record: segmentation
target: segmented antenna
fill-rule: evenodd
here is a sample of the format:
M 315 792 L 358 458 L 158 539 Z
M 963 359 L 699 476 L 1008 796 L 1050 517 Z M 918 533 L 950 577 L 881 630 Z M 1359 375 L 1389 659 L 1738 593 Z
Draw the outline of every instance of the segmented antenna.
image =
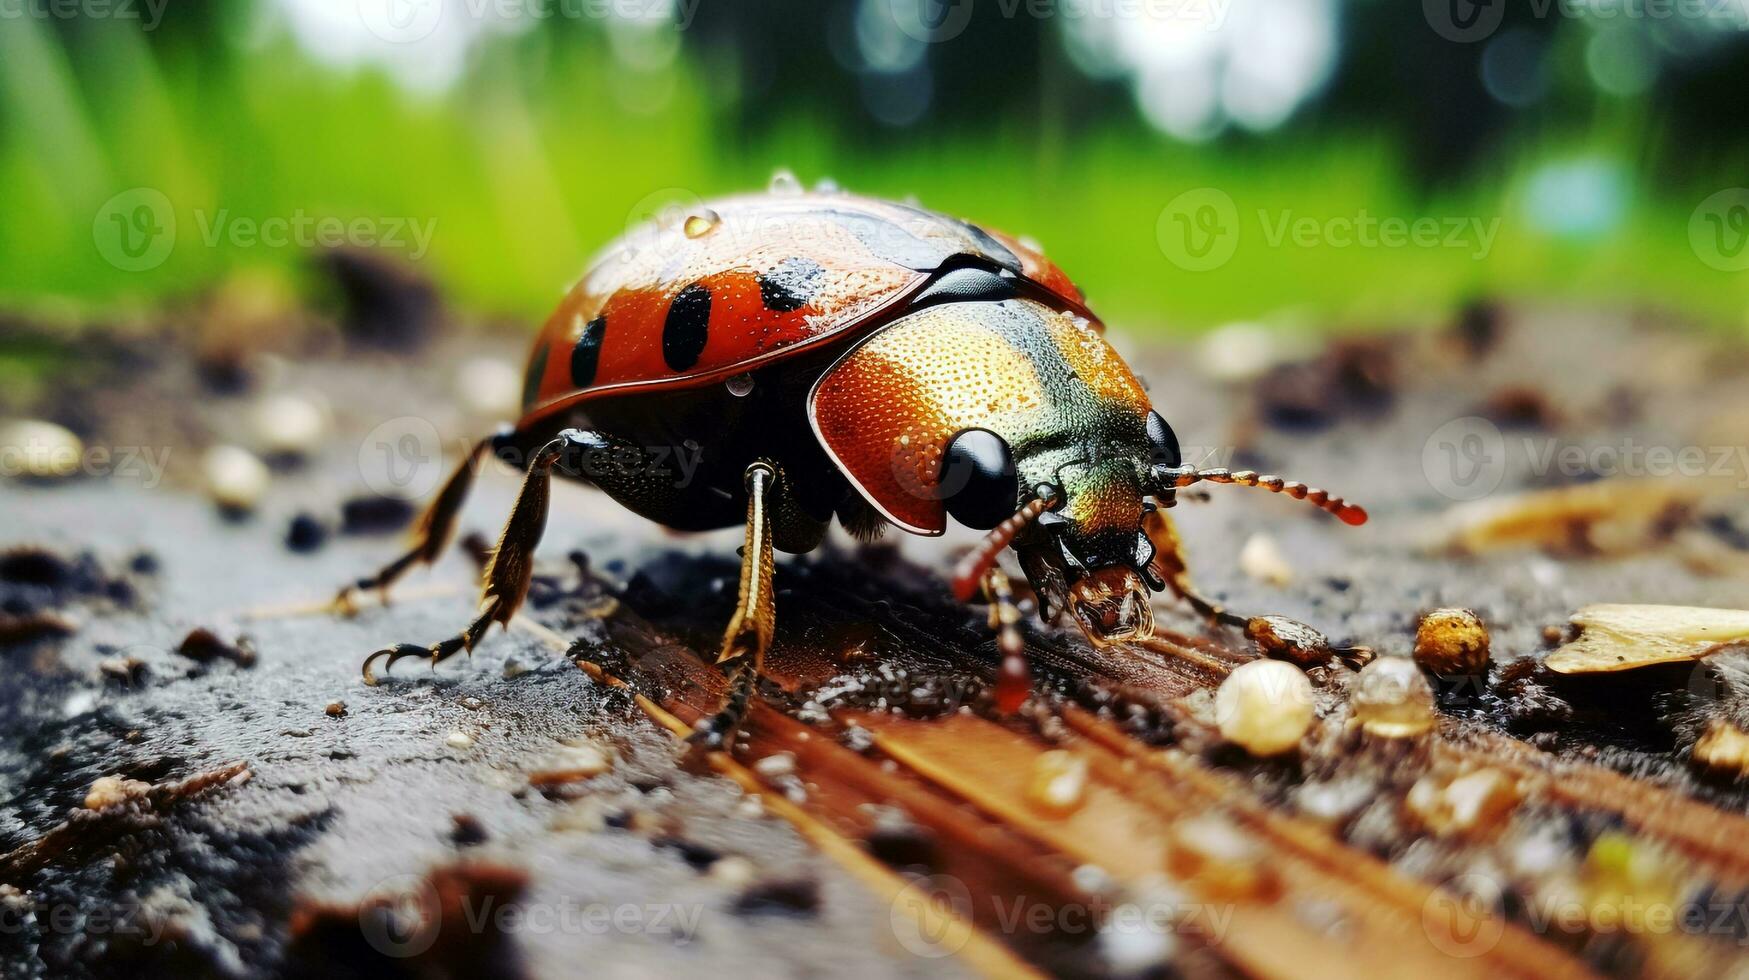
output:
M 1028 502 L 1015 513 L 991 530 L 976 548 L 963 557 L 954 570 L 951 587 L 957 599 L 962 602 L 969 601 L 977 592 L 985 575 L 997 560 L 1001 552 L 1011 543 L 1012 539 L 1050 507 L 1055 498 L 1039 497 Z
M 1334 515 L 1350 526 L 1358 526 L 1365 523 L 1368 517 L 1364 508 L 1331 495 L 1326 491 L 1295 481 L 1288 481 L 1279 476 L 1263 475 L 1248 470 L 1232 471 L 1222 468 L 1200 470 L 1192 466 L 1155 466 L 1152 471 L 1153 482 L 1158 490 L 1168 490 L 1186 487 L 1199 482 L 1205 482 L 1257 487 L 1306 501 Z

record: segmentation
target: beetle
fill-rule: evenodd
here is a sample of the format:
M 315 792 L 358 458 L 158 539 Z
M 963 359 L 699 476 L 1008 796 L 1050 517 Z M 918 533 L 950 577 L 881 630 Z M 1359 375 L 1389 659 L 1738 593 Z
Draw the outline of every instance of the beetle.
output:
M 1069 278 L 1034 247 L 1005 234 L 917 207 L 840 192 L 774 191 L 715 200 L 679 221 L 646 223 L 608 247 L 546 320 L 528 360 L 521 421 L 477 442 L 416 522 L 410 549 L 375 574 L 342 589 L 335 603 L 348 608 L 357 590 L 386 589 L 414 565 L 435 561 L 453 535 L 459 511 L 483 459 L 493 455 L 525 470 L 521 488 L 483 576 L 480 612 L 458 635 L 429 646 L 399 643 L 365 659 L 365 681 L 375 684 L 375 664 L 415 656 L 438 662 L 474 646 L 494 622 L 507 625 L 528 592 L 534 551 L 544 528 L 552 472 L 591 483 L 629 510 L 675 530 L 746 529 L 738 599 L 718 656 L 730 682 L 721 709 L 698 726 L 694 741 L 716 748 L 735 730 L 753 694 L 775 623 L 772 583 L 775 551 L 804 554 L 821 544 L 833 518 L 865 540 L 890 525 L 917 535 L 940 535 L 950 520 L 988 533 L 953 571 L 953 591 L 963 602 L 981 591 L 990 602 L 1000 655 L 996 699 L 1002 710 L 1016 710 L 1031 690 L 1014 591 L 997 558 L 1011 547 L 1048 623 L 1067 613 L 1096 646 L 1146 638 L 1153 630 L 1149 593 L 1168 588 L 1216 621 L 1245 623 L 1192 589 L 1167 509 L 1180 489 L 1201 481 L 1255 486 L 1305 499 L 1353 525 L 1367 519 L 1363 509 L 1303 484 L 1249 472 L 1184 466 L 1178 440 Z M 679 452 L 697 461 L 690 479 L 678 479 L 666 461 Z

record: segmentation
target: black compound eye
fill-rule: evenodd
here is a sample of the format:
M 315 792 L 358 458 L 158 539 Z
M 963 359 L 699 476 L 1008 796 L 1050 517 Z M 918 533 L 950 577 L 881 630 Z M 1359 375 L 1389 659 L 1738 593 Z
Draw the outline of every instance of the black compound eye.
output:
M 1151 463 L 1177 467 L 1182 466 L 1182 453 L 1177 436 L 1170 426 L 1158 412 L 1152 410 L 1147 414 L 1146 431 L 1150 451 Z
M 1177 467 L 1182 465 L 1182 455 L 1177 436 L 1161 415 L 1156 411 L 1150 411 L 1147 416 L 1146 431 L 1153 463 L 1162 463 L 1168 466 Z
M 943 459 L 940 483 L 948 512 L 959 523 L 978 530 L 989 530 L 1014 514 L 1018 506 L 1018 481 L 1012 453 L 1006 442 L 994 433 L 981 429 L 966 429 L 955 435 L 947 445 Z

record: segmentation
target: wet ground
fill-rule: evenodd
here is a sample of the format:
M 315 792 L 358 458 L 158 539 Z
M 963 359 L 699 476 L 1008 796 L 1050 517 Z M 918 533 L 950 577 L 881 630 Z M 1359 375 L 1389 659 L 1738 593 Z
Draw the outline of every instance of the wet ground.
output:
M 120 471 L 49 482 L 0 482 L 0 544 L 41 552 L 0 569 L 8 612 L 58 620 L 0 648 L 0 851 L 5 849 L 0 974 L 17 975 L 531 975 L 936 975 L 990 970 L 1001 958 L 936 957 L 868 872 L 756 797 L 792 799 L 859 847 L 879 813 L 803 763 L 758 764 L 779 719 L 760 725 L 738 758 L 764 787 L 677 767 L 671 738 L 632 691 L 681 715 L 733 597 L 737 531 L 679 539 L 625 516 L 587 488 L 557 490 L 528 628 L 495 633 L 472 655 L 436 669 L 406 663 L 376 689 L 359 681 L 361 656 L 388 643 L 450 636 L 468 614 L 475 566 L 464 547 L 405 583 L 394 602 L 342 620 L 315 609 L 336 587 L 391 555 L 402 514 L 353 511 L 354 534 L 341 532 L 343 502 L 440 476 L 428 432 L 456 444 L 489 424 L 490 398 L 470 408 L 455 381 L 485 356 L 520 363 L 515 341 L 471 336 L 414 355 L 316 350 L 270 361 L 229 394 L 178 357 L 155 353 L 99 397 L 39 396 L 35 413 L 73 426 L 89 444 L 170 452 L 162 481 Z M 1229 336 L 1227 345 L 1142 350 L 1119 334 L 1194 460 L 1275 471 L 1364 502 L 1374 520 L 1356 532 L 1293 502 L 1221 486 L 1175 510 L 1200 585 L 1238 610 L 1287 615 L 1383 653 L 1407 653 L 1419 614 L 1442 605 L 1474 608 L 1492 629 L 1495 665 L 1544 656 L 1548 629 L 1594 601 L 1749 606 L 1749 472 L 1734 448 L 1749 444 L 1749 356 L 1689 329 L 1619 313 L 1476 310 L 1449 329 L 1284 350 Z M 849 745 L 855 711 L 905 701 L 923 715 L 956 673 L 976 717 L 992 653 L 980 610 L 952 605 L 935 579 L 965 538 L 859 547 L 837 532 L 831 546 L 780 570 L 777 706 Z M 1742 813 L 1742 784 L 1696 773 L 1685 754 L 1707 716 L 1689 676 L 1503 684 L 1497 670 L 1443 701 L 1452 725 Z M 1703 447 L 1709 471 L 1684 481 L 1724 489 L 1599 518 L 1565 516 L 1539 545 L 1450 553 L 1463 497 L 1498 502 L 1518 492 L 1626 476 L 1634 447 Z M 1092 655 L 1078 638 L 1043 629 L 1035 637 L 1041 680 L 1073 701 L 1082 672 L 1163 700 L 1211 683 L 1250 645 L 1159 599 L 1161 624 L 1216 667 L 1205 677 L 1161 649 Z M 285 462 L 250 516 L 222 515 L 201 487 L 201 452 L 217 441 L 260 447 L 252 413 L 265 395 L 289 392 L 325 405 L 330 424 L 298 463 Z M 1047 971 L 1108 974 L 1137 967 L 1107 948 L 1095 957 L 1060 929 L 1041 940 L 999 943 Z M 1416 881 L 1448 882 L 1456 866 L 1365 824 L 1341 836 Z M 516 487 L 511 473 L 485 475 L 461 528 L 493 535 Z M 1160 962 L 1189 973 L 1272 972 L 1215 944 L 1213 959 L 1164 949 Z M 1262 771 L 1233 765 L 1264 806 L 1283 806 L 1307 775 Z M 87 810 L 87 793 L 106 775 L 160 787 L 118 808 Z M 1256 535 L 1286 557 L 1288 582 L 1268 583 L 1237 554 Z M 1609 973 L 1644 972 L 1647 954 L 1581 946 L 1577 962 Z M 495 912 L 459 931 L 408 926 L 456 904 Z M 629 680 L 630 690 L 606 686 L 566 658 L 562 641 L 582 637 L 577 656 Z M 886 867 L 934 870 L 948 860 L 869 848 Z M 987 874 L 1036 852 L 1030 846 L 955 874 Z M 909 670 L 881 702 L 881 661 Z M 289 543 L 298 514 L 327 529 Z M 178 647 L 200 627 L 220 642 Z M 1037 717 L 1015 729 L 1053 735 Z

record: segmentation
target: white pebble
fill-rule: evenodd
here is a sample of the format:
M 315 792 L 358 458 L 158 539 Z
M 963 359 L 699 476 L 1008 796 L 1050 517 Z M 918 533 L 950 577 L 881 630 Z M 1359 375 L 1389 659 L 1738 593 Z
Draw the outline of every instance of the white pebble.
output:
M 1255 660 L 1237 667 L 1221 685 L 1215 696 L 1215 719 L 1223 737 L 1255 755 L 1264 756 L 1279 754 L 1295 749 L 1314 719 L 1313 691 L 1309 680 L 1302 671 L 1290 664 L 1274 660 Z
M 71 476 L 79 471 L 85 447 L 77 435 L 63 427 L 46 421 L 25 419 L 0 423 L 0 476 L 22 476 L 41 479 L 56 479 Z
M 754 770 L 764 777 L 776 779 L 792 775 L 796 772 L 796 758 L 793 752 L 778 752 L 760 759 L 753 766 Z
M 279 393 L 265 396 L 254 406 L 251 422 L 257 445 L 267 455 L 305 457 L 319 450 L 328 428 L 328 416 L 326 410 L 314 400 L 296 394 Z
M 1292 582 L 1293 568 L 1272 537 L 1262 533 L 1254 533 L 1244 543 L 1238 557 L 1238 565 L 1253 580 L 1283 588 Z
M 203 457 L 202 467 L 210 497 L 223 509 L 238 511 L 252 511 L 271 483 L 271 476 L 265 464 L 246 450 L 235 446 L 220 445 L 210 448 Z
M 474 744 L 474 740 L 467 734 L 459 730 L 453 731 L 446 737 L 446 743 L 449 747 L 457 749 L 468 749 Z

